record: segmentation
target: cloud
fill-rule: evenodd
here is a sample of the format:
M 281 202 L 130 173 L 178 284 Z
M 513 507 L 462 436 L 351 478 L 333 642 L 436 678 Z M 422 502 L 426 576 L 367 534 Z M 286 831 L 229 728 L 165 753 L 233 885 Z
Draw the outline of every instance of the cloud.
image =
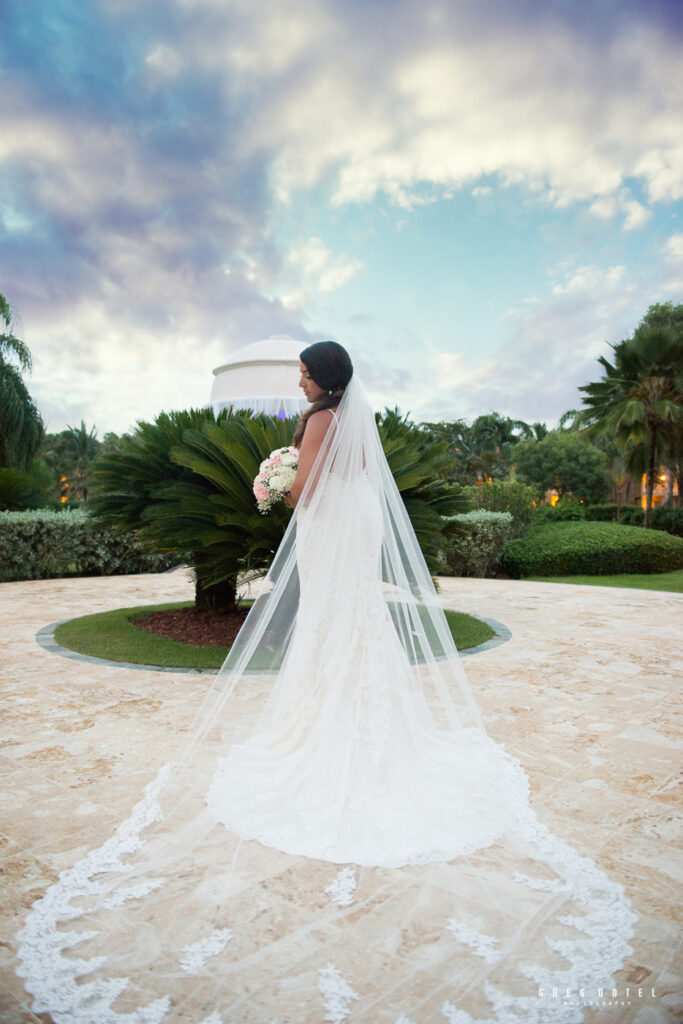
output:
M 619 206 L 617 200 L 614 196 L 607 196 L 595 200 L 589 207 L 589 212 L 600 219 L 607 220 L 614 218 L 618 212 Z
M 587 266 L 578 268 L 565 278 L 565 280 L 554 285 L 552 289 L 553 295 L 560 296 L 564 295 L 574 296 L 582 294 L 611 294 L 623 279 L 626 267 L 620 265 L 605 269 L 594 266 Z
M 506 319 L 510 326 L 506 340 L 490 358 L 478 359 L 476 341 L 459 340 L 460 354 L 445 351 L 436 353 L 430 363 L 431 385 L 425 380 L 420 384 L 421 401 L 418 409 L 421 419 L 472 417 L 491 410 L 529 421 L 545 421 L 553 425 L 565 410 L 580 406 L 579 385 L 600 378 L 600 368 L 596 359 L 603 354 L 609 355 L 609 345 L 629 335 L 653 299 L 653 281 L 646 277 L 636 278 L 618 265 L 606 268 L 589 266 L 552 272 L 560 276 L 547 297 L 522 309 L 512 310 Z M 661 266 L 653 276 L 661 280 Z M 670 248 L 675 251 L 678 243 L 670 241 Z
M 299 270 L 303 279 L 311 289 L 321 293 L 332 292 L 345 284 L 363 267 L 363 263 L 357 259 L 350 260 L 345 256 L 335 257 L 331 251 L 327 249 L 319 238 L 311 237 L 304 243 L 291 249 L 288 256 L 289 263 Z
M 663 264 L 659 279 L 660 293 L 663 299 L 683 295 L 683 232 L 678 232 L 669 237 L 663 247 Z
M 614 195 L 598 198 L 589 206 L 589 213 L 602 220 L 611 220 L 620 212 L 624 213 L 623 231 L 631 231 L 644 227 L 652 217 L 653 213 L 652 209 L 646 207 L 634 198 L 628 188 L 620 189 L 619 195 Z
M 648 209 L 635 200 L 631 200 L 624 203 L 624 208 L 626 215 L 624 223 L 624 230 L 629 231 L 641 228 L 649 221 L 652 216 L 652 211 Z
M 81 418 L 121 430 L 134 418 L 208 398 L 211 366 L 241 344 L 277 332 L 309 339 L 304 315 L 316 296 L 333 294 L 363 268 L 355 256 L 330 251 L 304 209 L 297 242 L 275 230 L 282 206 L 314 195 L 337 205 L 370 201 L 381 192 L 406 213 L 466 188 L 478 197 L 515 184 L 545 210 L 585 201 L 599 220 L 621 216 L 625 231 L 643 226 L 653 206 L 683 196 L 683 153 L 679 99 L 683 90 L 677 23 L 664 4 L 608 4 L 599 17 L 590 5 L 569 5 L 562 16 L 548 3 L 494 3 L 492 11 L 472 2 L 432 4 L 302 0 L 295 5 L 216 0 L 108 0 L 101 4 L 46 5 L 38 0 L 8 0 L 4 30 L 5 91 L 0 142 L 4 291 L 22 314 L 36 367 L 31 384 L 54 429 Z M 602 271 L 587 260 L 554 281 L 553 296 L 508 319 L 519 352 L 500 356 L 507 376 L 447 357 L 434 364 L 456 390 L 466 380 L 469 395 L 486 402 L 509 394 L 523 355 L 556 374 L 545 332 L 566 340 L 595 320 L 595 336 L 629 311 L 627 270 Z M 605 295 L 613 297 L 614 321 L 601 312 Z M 671 260 L 663 282 L 681 280 Z
M 665 248 L 666 255 L 670 260 L 679 262 L 683 261 L 683 233 L 677 233 L 669 237 L 666 243 Z
M 439 17 L 428 18 L 401 3 L 391 11 L 394 32 L 381 17 L 382 49 L 379 57 L 376 34 L 358 32 L 348 7 L 339 6 L 331 20 L 329 6 L 307 7 L 301 18 L 320 20 L 315 53 L 297 51 L 288 68 L 287 88 L 269 97 L 250 127 L 253 146 L 277 145 L 274 178 L 280 197 L 330 179 L 336 204 L 370 201 L 380 190 L 403 207 L 420 200 L 419 186 L 430 186 L 442 193 L 493 175 L 501 186 L 524 183 L 559 206 L 617 195 L 627 179 L 639 179 L 651 202 L 670 201 L 683 196 L 683 147 L 680 142 L 681 113 L 677 97 L 683 94 L 683 77 L 677 41 L 653 18 L 616 16 L 609 38 L 582 25 L 563 24 L 549 11 L 520 9 L 518 17 L 486 18 L 471 4 L 438 8 Z M 251 66 L 268 63 L 267 52 L 252 53 Z M 628 227 L 639 220 L 633 209 Z

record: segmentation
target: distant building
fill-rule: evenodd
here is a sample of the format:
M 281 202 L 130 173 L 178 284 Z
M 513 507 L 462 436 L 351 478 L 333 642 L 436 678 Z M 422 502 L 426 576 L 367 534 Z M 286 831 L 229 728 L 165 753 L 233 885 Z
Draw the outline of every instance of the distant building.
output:
M 293 340 L 289 335 L 275 335 L 265 340 L 254 342 L 234 352 L 224 364 L 213 370 L 214 378 L 210 402 L 216 414 L 225 408 L 248 409 L 282 418 L 299 415 L 308 405 L 299 385 L 299 354 L 309 343 Z

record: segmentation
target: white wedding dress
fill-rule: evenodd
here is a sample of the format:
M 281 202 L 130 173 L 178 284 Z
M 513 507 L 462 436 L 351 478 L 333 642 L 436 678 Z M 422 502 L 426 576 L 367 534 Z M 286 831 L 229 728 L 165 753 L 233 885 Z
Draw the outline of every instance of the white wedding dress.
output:
M 166 765 L 113 837 L 65 873 L 34 906 L 19 936 L 20 974 L 35 997 L 34 1012 L 49 1012 L 56 1024 L 302 1024 L 315 1021 L 407 1024 L 533 1021 L 572 1024 L 584 1019 L 580 1007 L 543 999 L 538 989 L 608 986 L 628 953 L 634 917 L 621 887 L 538 822 L 529 804 L 528 781 L 519 763 L 485 735 L 446 621 L 382 451 L 370 405 L 354 377 L 340 405 L 289 529 L 242 631 L 195 721 L 189 741 L 174 764 Z
M 332 469 L 314 513 L 305 507 L 297 523 L 297 561 L 300 595 L 294 635 L 270 698 L 268 712 L 258 729 L 244 744 L 233 746 L 214 777 L 207 800 L 213 815 L 234 832 L 291 853 L 337 862 L 390 867 L 430 861 L 445 861 L 488 845 L 513 823 L 515 810 L 526 804 L 526 781 L 517 763 L 508 757 L 479 729 L 448 731 L 438 729 L 421 687 L 412 686 L 412 671 L 384 597 L 381 577 L 382 509 L 365 471 L 353 479 L 341 479 Z M 353 573 L 330 563 L 329 537 L 344 536 L 341 559 L 358 567 Z

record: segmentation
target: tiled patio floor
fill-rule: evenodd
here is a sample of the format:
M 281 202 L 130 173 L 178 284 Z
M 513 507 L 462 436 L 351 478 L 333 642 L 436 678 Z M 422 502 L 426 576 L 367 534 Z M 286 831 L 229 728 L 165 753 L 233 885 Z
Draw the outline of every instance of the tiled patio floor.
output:
M 489 733 L 519 759 L 530 777 L 534 808 L 543 822 L 622 883 L 640 918 L 632 944 L 635 952 L 618 979 L 620 988 L 647 993 L 626 1007 L 586 1011 L 586 1020 L 653 1024 L 681 1019 L 683 1000 L 676 962 L 680 923 L 682 861 L 674 840 L 680 836 L 680 790 L 675 789 L 683 735 L 676 700 L 682 676 L 674 661 L 683 620 L 683 596 L 657 592 L 508 581 L 443 579 L 442 598 L 449 607 L 502 621 L 512 632 L 510 641 L 466 659 L 465 667 Z M 4 775 L 0 859 L 3 889 L 0 1023 L 21 1024 L 49 1018 L 34 1016 L 20 980 L 14 974 L 12 938 L 29 906 L 63 868 L 106 839 L 177 744 L 177 728 L 191 718 L 212 677 L 95 665 L 63 658 L 36 645 L 35 633 L 50 622 L 95 611 L 192 597 L 192 586 L 182 570 L 164 575 L 28 582 L 0 585 L 0 608 L 4 654 L 1 667 L 2 716 L 0 762 Z

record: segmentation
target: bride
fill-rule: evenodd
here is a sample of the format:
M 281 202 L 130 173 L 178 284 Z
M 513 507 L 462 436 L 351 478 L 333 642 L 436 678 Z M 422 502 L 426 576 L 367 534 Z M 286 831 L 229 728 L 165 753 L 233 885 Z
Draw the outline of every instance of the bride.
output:
M 383 452 L 374 415 L 346 351 L 335 342 L 320 342 L 301 352 L 301 385 L 310 404 L 294 435 L 300 462 L 288 501 L 294 514 L 239 636 L 198 712 L 177 759 L 165 765 L 113 837 L 70 869 L 36 902 L 19 936 L 20 974 L 34 997 L 33 1012 L 49 1012 L 56 1024 L 177 1024 L 251 1024 L 360 1021 L 399 1024 L 541 1021 L 581 1022 L 580 1000 L 558 1002 L 557 991 L 610 985 L 626 955 L 634 918 L 622 889 L 539 822 L 530 807 L 527 779 L 519 763 L 486 735 L 419 545 Z

